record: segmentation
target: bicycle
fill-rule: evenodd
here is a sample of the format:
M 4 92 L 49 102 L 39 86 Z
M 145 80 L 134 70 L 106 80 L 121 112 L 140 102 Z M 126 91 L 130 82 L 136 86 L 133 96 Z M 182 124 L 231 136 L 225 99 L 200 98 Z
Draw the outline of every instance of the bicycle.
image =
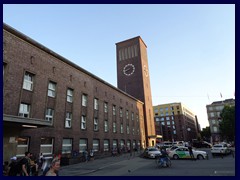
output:
M 172 165 L 171 161 L 168 155 L 167 157 L 156 156 L 155 162 L 157 166 L 157 168 L 162 167 L 160 168 L 165 167 L 171 167 Z

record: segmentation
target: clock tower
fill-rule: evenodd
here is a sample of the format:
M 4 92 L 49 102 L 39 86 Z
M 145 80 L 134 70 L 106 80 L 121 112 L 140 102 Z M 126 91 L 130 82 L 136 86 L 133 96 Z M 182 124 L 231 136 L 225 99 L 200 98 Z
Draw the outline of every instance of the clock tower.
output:
M 130 95 L 143 102 L 144 104 L 144 116 L 143 118 L 145 127 L 146 143 L 147 146 L 154 146 L 156 137 L 155 132 L 155 128 L 153 111 L 151 91 L 149 71 L 148 67 L 147 50 L 147 46 L 143 41 L 140 36 L 134 38 L 117 43 L 116 42 L 117 60 L 117 74 L 118 88 Z

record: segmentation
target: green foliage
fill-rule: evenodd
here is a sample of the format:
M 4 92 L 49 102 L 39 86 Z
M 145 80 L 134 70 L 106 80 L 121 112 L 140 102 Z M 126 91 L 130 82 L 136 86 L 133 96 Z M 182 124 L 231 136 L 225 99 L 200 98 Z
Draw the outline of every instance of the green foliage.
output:
M 235 135 L 235 106 L 225 106 L 220 116 L 221 116 L 220 129 L 221 135 L 224 140 L 230 141 L 234 141 Z
M 209 126 L 207 127 L 202 129 L 201 134 L 202 139 L 204 140 L 208 140 L 209 142 L 211 135 L 210 127 Z

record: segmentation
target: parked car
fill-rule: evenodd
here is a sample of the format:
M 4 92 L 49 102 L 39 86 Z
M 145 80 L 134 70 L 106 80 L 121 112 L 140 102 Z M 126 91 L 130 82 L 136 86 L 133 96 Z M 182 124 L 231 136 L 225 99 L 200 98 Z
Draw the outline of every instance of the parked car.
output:
M 174 146 L 167 148 L 166 147 L 166 152 L 169 153 L 169 152 L 181 147 L 186 147 L 184 146 L 178 146 L 174 145 Z
M 143 153 L 143 157 L 150 158 L 156 158 L 156 156 L 160 156 L 161 154 L 161 152 L 159 151 L 160 150 L 154 147 L 149 147 L 145 149 Z
M 170 158 L 177 159 L 184 159 L 191 158 L 191 156 L 190 155 L 187 147 L 181 147 L 177 148 L 169 152 L 169 154 L 168 154 Z M 208 159 L 208 155 L 207 152 L 203 151 L 195 150 L 193 148 L 192 152 L 193 151 L 194 158 L 202 160 L 200 159 Z
M 211 148 L 212 146 L 212 144 L 205 141 L 194 141 L 192 146 L 198 148 Z
M 211 149 L 211 151 L 212 155 L 219 154 L 228 154 L 232 151 L 228 148 L 227 144 L 218 144 L 214 145 Z

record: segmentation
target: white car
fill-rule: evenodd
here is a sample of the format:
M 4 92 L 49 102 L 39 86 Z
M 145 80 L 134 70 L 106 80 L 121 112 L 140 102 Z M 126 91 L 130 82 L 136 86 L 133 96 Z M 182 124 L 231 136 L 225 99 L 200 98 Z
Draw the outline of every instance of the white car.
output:
M 170 158 L 177 159 L 187 159 L 192 157 L 190 155 L 187 147 L 180 147 L 178 148 L 177 148 L 171 151 L 169 151 L 168 155 Z M 204 159 L 208 159 L 208 155 L 207 152 L 203 151 L 196 150 L 192 149 L 193 153 L 195 159 L 200 159 L 198 160 Z
M 153 147 L 149 147 L 145 149 L 143 155 L 144 157 L 151 158 L 156 158 L 156 157 L 161 155 L 161 153 L 157 148 Z
M 214 145 L 211 149 L 211 151 L 212 155 L 219 154 L 228 154 L 232 151 L 228 148 L 227 144 L 218 144 Z

